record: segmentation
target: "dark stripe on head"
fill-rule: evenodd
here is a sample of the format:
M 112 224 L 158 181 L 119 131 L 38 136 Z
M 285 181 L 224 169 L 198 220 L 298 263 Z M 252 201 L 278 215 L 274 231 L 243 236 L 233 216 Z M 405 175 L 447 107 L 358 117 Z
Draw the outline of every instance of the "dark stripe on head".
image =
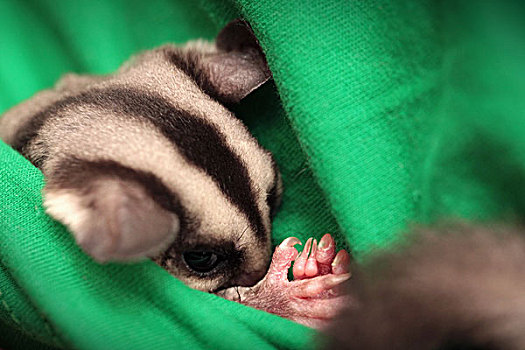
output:
M 165 54 L 168 60 L 179 69 L 192 79 L 201 90 L 212 98 L 217 101 L 221 101 L 221 97 L 209 79 L 208 74 L 203 69 L 201 62 L 201 55 L 198 51 L 187 50 L 183 51 L 182 49 L 174 48 L 166 49 Z
M 261 239 L 266 239 L 266 233 L 260 212 L 257 207 L 247 170 L 238 156 L 229 149 L 223 135 L 216 128 L 186 111 L 178 110 L 168 101 L 160 96 L 134 89 L 116 88 L 91 90 L 78 95 L 64 98 L 33 117 L 28 124 L 21 129 L 13 146 L 23 154 L 27 156 L 25 148 L 38 134 L 46 119 L 61 112 L 68 107 L 82 105 L 92 105 L 117 112 L 145 119 L 149 121 L 158 128 L 167 139 L 171 141 L 189 162 L 202 169 L 215 181 L 220 189 L 235 206 L 246 215 L 253 229 Z M 33 159 L 35 166 L 40 165 Z
M 130 168 L 112 160 L 103 160 L 91 161 L 80 159 L 76 157 L 66 157 L 57 164 L 53 173 L 52 182 L 48 183 L 49 188 L 71 189 L 83 191 L 89 190 L 89 184 L 96 180 L 104 178 L 114 178 L 125 181 L 135 182 L 142 186 L 152 199 L 163 208 L 178 215 L 182 220 L 185 216 L 176 195 L 155 175 L 150 172 L 143 171 Z

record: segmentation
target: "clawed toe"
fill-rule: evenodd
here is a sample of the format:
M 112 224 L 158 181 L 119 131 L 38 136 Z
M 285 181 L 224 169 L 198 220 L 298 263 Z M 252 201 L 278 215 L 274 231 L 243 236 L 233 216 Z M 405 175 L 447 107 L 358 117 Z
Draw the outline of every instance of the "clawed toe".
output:
M 349 274 L 341 274 L 337 275 L 333 274 L 315 277 L 311 279 L 297 281 L 293 281 L 292 284 L 294 284 L 293 289 L 291 293 L 294 297 L 301 298 L 313 298 L 320 295 L 325 292 L 329 291 L 335 287 L 339 285 L 350 278 L 352 276 Z
M 293 271 L 294 280 L 300 280 L 328 274 L 344 274 L 349 272 L 350 256 L 344 249 L 340 251 L 336 254 L 335 242 L 333 238 L 330 234 L 325 234 L 318 243 L 314 238 L 309 238 L 306 243 L 302 252 L 297 257 L 294 262 Z
M 294 246 L 301 243 L 299 239 L 295 237 L 289 237 L 282 242 L 276 249 L 272 257 L 272 261 L 269 269 L 267 274 L 265 278 L 270 282 L 275 281 L 287 281 L 287 277 L 288 271 L 292 263 L 298 256 L 298 252 Z
M 300 279 L 305 278 L 305 273 L 306 265 L 310 251 L 311 245 L 313 239 L 309 238 L 306 242 L 304 248 L 295 259 L 293 269 L 293 273 L 294 279 Z
M 342 250 L 338 252 L 331 265 L 332 273 L 337 274 L 344 274 L 349 273 L 350 269 L 350 261 L 351 259 L 349 253 L 344 250 Z
M 305 265 L 304 274 L 307 277 L 312 277 L 317 276 L 319 271 L 316 257 L 317 247 L 317 240 L 314 239 L 311 246 L 311 250 Z
M 332 268 L 331 264 L 336 254 L 335 251 L 335 242 L 332 236 L 327 233 L 320 240 L 316 256 L 316 258 L 319 264 L 319 274 L 322 275 L 332 273 Z

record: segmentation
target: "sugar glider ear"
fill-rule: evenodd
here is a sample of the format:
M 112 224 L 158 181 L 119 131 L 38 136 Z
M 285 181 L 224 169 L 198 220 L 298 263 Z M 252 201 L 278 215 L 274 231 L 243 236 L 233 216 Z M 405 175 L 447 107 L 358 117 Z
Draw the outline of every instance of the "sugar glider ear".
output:
M 258 41 L 248 23 L 240 18 L 231 22 L 218 34 L 215 43 L 217 51 L 213 54 L 202 57 L 202 72 L 206 77 L 207 87 L 203 90 L 208 90 L 218 101 L 228 104 L 233 103 L 237 103 L 271 78 L 271 73 L 267 65 L 266 60 Z
M 210 83 L 213 87 L 218 98 L 227 103 L 237 103 L 272 77 L 268 67 L 265 58 L 258 41 L 248 23 L 241 19 L 236 19 L 228 24 L 218 35 L 216 39 L 216 45 L 218 53 L 208 58 L 204 61 L 208 69 L 208 78 Z
M 45 199 L 44 203 L 47 213 L 67 226 L 83 250 L 99 262 L 114 261 L 127 261 L 138 260 L 154 256 L 166 249 L 174 240 L 180 228 L 180 222 L 178 216 L 160 206 L 138 183 L 115 177 L 108 177 L 89 183 L 66 184 L 66 187 L 49 180 L 44 191 Z

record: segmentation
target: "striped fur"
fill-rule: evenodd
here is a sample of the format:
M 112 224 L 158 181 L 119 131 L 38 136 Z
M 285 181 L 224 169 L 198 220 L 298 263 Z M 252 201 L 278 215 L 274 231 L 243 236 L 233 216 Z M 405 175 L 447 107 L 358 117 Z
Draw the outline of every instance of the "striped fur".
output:
M 68 74 L 53 89 L 44 91 L 6 112 L 0 121 L 0 137 L 42 170 L 45 176 L 44 203 L 48 213 L 68 226 L 79 244 L 98 261 L 132 260 L 149 256 L 192 287 L 208 291 L 238 283 L 254 283 L 264 275 L 270 256 L 271 207 L 281 193 L 280 179 L 271 155 L 261 147 L 245 127 L 224 105 L 240 100 L 270 77 L 263 55 L 247 25 L 240 20 L 222 30 L 216 44 L 199 41 L 180 47 L 168 45 L 143 53 L 133 58 L 112 75 L 97 77 Z M 180 257 L 184 251 L 205 250 L 221 253 L 226 259 L 212 274 L 195 274 Z M 249 45 L 230 44 L 223 42 L 233 38 L 249 41 Z M 240 37 L 227 33 L 233 29 L 245 33 Z

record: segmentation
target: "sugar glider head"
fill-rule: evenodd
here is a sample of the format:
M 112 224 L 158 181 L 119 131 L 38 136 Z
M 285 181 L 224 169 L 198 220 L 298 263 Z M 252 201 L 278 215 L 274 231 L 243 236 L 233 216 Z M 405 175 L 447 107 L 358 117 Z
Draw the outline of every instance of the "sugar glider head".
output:
M 8 111 L 0 124 L 0 135 L 43 171 L 46 178 L 45 206 L 48 213 L 68 226 L 80 246 L 97 261 L 126 261 L 148 256 L 193 288 L 209 291 L 236 285 L 252 285 L 264 275 L 271 255 L 271 215 L 279 201 L 281 190 L 280 176 L 270 153 L 262 148 L 246 128 L 228 108 L 271 78 L 264 56 L 252 31 L 246 23 L 238 20 L 231 23 L 219 34 L 215 43 L 196 41 L 181 47 L 167 45 L 135 56 L 114 74 L 102 77 L 68 75 L 55 87 Z

